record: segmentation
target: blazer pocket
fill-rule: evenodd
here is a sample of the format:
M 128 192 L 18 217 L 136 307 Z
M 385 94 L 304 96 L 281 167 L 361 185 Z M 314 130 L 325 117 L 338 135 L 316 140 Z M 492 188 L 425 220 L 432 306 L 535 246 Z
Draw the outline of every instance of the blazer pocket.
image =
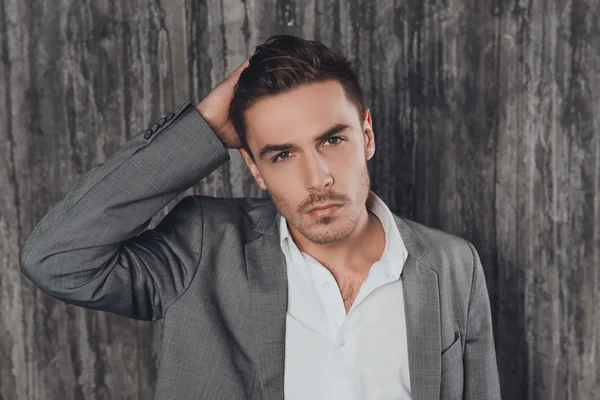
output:
M 460 330 L 455 332 L 456 339 L 441 355 L 441 371 L 442 373 L 459 358 L 462 358 L 463 353 L 462 349 L 461 336 Z

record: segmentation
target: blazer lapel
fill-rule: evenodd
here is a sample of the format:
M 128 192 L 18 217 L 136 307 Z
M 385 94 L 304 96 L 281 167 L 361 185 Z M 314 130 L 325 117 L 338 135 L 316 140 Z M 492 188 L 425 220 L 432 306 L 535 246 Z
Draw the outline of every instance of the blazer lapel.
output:
M 254 349 L 256 360 L 256 366 L 265 399 L 283 399 L 284 395 L 285 337 L 288 283 L 285 257 L 279 244 L 279 232 L 275 224 L 278 214 L 274 206 L 260 207 L 261 216 L 254 230 L 256 234 L 250 241 L 245 244 L 246 267 L 248 280 L 252 314 L 250 318 L 253 327 Z
M 411 396 L 413 400 L 422 400 L 439 398 L 440 394 L 441 366 L 440 310 L 437 274 L 430 268 L 419 261 L 427 251 L 427 249 L 404 219 L 394 215 L 399 230 L 408 252 L 408 256 L 401 275 L 403 282 L 409 363 L 409 370 L 411 390 Z

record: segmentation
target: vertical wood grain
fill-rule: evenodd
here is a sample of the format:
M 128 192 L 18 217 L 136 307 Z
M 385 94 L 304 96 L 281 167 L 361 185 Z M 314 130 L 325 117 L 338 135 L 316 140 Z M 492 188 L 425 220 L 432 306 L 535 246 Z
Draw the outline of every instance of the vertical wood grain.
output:
M 507 7 L 503 16 L 501 49 L 504 88 L 501 97 L 506 118 L 501 118 L 501 139 L 497 151 L 497 184 L 499 277 L 497 286 L 507 288 L 498 292 L 501 306 L 498 328 L 501 372 L 505 381 L 520 385 L 506 385 L 504 392 L 510 396 L 551 399 L 584 399 L 597 397 L 599 385 L 597 369 L 598 361 L 598 210 L 599 158 L 598 121 L 599 97 L 595 89 L 600 77 L 598 45 L 593 43 L 598 33 L 598 6 L 578 1 L 539 1 L 535 2 L 517 2 Z

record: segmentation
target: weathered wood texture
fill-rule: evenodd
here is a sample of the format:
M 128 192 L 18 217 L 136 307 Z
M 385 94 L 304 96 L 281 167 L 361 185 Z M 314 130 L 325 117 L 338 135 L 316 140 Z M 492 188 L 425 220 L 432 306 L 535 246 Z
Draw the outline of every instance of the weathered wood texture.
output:
M 0 135 L 0 399 L 152 399 L 161 334 L 160 325 L 129 320 L 112 314 L 82 309 L 50 298 L 19 274 L 18 250 L 36 223 L 68 191 L 79 176 L 108 157 L 129 138 L 187 99 L 197 102 L 271 34 L 289 33 L 321 41 L 355 61 L 373 119 L 378 152 L 370 163 L 372 187 L 397 213 L 472 240 L 481 255 L 490 291 L 503 396 L 509 399 L 593 399 L 600 393 L 600 319 L 598 266 L 600 231 L 600 2 L 596 0 L 430 0 L 363 1 L 111 0 L 0 0 L 0 107 L 3 125 Z M 194 192 L 219 196 L 264 196 L 236 151 L 231 160 L 185 194 Z M 150 225 L 154 228 L 173 202 Z

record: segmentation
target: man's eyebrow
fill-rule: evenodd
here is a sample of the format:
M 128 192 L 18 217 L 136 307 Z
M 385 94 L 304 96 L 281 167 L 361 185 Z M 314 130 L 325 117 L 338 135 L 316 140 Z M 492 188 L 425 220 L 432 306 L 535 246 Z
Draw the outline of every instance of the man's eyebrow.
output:
M 297 146 L 293 143 L 285 143 L 281 144 L 268 144 L 263 147 L 259 154 L 259 159 L 263 159 L 269 154 L 275 152 L 281 152 L 291 150 Z M 323 133 L 318 135 L 314 138 L 314 142 L 319 142 L 323 141 L 336 134 L 349 128 L 350 128 L 350 125 L 338 123 Z

